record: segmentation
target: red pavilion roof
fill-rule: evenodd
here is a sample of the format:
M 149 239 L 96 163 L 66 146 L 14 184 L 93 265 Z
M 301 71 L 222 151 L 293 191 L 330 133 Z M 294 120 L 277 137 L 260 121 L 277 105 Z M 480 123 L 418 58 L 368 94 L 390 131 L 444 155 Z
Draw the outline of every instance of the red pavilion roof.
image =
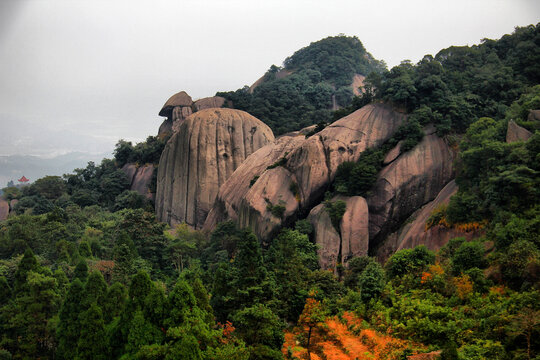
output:
M 30 180 L 28 179 L 24 176 L 23 176 L 17 181 L 22 182 L 27 182 Z

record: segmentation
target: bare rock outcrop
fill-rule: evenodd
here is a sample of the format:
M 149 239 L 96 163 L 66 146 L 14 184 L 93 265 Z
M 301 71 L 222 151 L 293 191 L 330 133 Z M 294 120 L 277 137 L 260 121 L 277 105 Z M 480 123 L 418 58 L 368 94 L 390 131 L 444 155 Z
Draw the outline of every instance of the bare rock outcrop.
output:
M 151 193 L 149 188 L 155 168 L 153 164 L 147 164 L 140 166 L 135 165 L 137 164 L 128 163 L 123 166 L 122 170 L 126 175 L 130 183 L 130 190 L 135 191 L 149 199 L 153 199 L 153 194 Z
M 10 211 L 10 207 L 8 202 L 2 198 L 0 196 L 0 221 L 6 220 L 8 216 Z
M 192 107 L 193 103 L 192 99 L 184 90 L 171 96 L 163 106 L 159 113 L 159 116 L 167 117 L 167 119 L 163 121 L 158 131 L 158 137 L 163 138 L 171 135 L 178 130 L 180 125 L 192 112 Z
M 241 227 L 250 226 L 261 239 L 266 239 L 283 224 L 293 220 L 299 211 L 308 211 L 320 201 L 329 184 L 333 181 L 338 166 L 345 161 L 357 161 L 360 155 L 365 149 L 379 145 L 392 136 L 397 129 L 406 118 L 403 114 L 393 111 L 391 107 L 381 104 L 371 104 L 335 122 L 318 133 L 308 138 L 301 135 L 281 137 L 276 143 L 262 149 L 252 155 L 224 185 L 220 191 L 215 205 L 204 227 L 210 230 L 217 222 L 228 218 L 237 222 Z M 273 206 L 280 204 L 286 208 L 282 218 L 277 220 L 269 209 Z M 266 206 L 268 202 L 264 199 L 269 199 L 270 207 Z
M 334 271 L 339 260 L 341 243 L 340 235 L 337 230 L 333 226 L 329 215 L 325 208 L 325 204 L 320 204 L 312 209 L 307 219 L 312 225 L 314 230 L 315 242 L 318 246 L 317 252 L 318 254 L 319 264 L 322 269 L 330 270 Z
M 156 211 L 158 219 L 173 224 L 184 222 L 196 228 L 201 228 L 220 188 L 242 162 L 250 155 L 260 148 L 274 141 L 274 137 L 269 127 L 248 113 L 239 110 L 211 108 L 199 111 L 188 117 L 181 125 L 180 129 L 168 142 L 161 156 L 157 178 Z
M 218 96 L 214 96 L 212 97 L 208 97 L 200 99 L 194 102 L 195 110 L 195 111 L 199 111 L 204 109 L 213 108 L 222 108 L 225 102 L 225 98 Z
M 411 215 L 405 222 L 404 226 L 396 232 L 389 235 L 382 245 L 377 250 L 377 256 L 380 261 L 385 262 L 394 252 L 404 249 L 413 248 L 419 245 L 425 245 L 429 250 L 437 251 L 452 239 L 458 237 L 464 237 L 470 240 L 483 234 L 482 230 L 467 232 L 461 230 L 455 227 L 447 227 L 439 225 L 426 229 L 426 224 L 428 219 L 435 209 L 440 206 L 449 203 L 450 199 L 459 189 L 453 179 L 439 193 L 436 198 Z
M 453 177 L 452 163 L 454 158 L 452 150 L 443 140 L 434 133 L 424 136 L 423 140 L 413 149 L 403 154 L 384 168 L 379 174 L 372 193 L 368 198 L 368 202 L 370 214 L 369 224 L 370 242 L 378 243 L 377 239 L 383 239 L 414 211 L 435 198 L 440 191 Z
M 527 120 L 530 121 L 540 121 L 540 110 L 538 109 L 534 110 L 530 110 L 528 116 Z
M 320 204 L 312 209 L 307 219 L 313 225 L 315 242 L 318 246 L 318 257 L 321 268 L 326 269 L 335 270 L 338 263 L 346 265 L 349 259 L 359 256 L 367 255 L 369 242 L 368 220 L 369 218 L 367 202 L 363 197 L 358 196 L 350 197 L 338 196 L 331 199 L 332 202 L 339 200 L 346 202 L 346 210 L 340 223 L 339 233 L 334 227 L 324 204 Z
M 518 125 L 512 120 L 508 121 L 508 125 L 506 137 L 506 143 L 510 143 L 518 141 L 525 141 L 529 139 L 532 135 L 532 133 L 528 130 Z

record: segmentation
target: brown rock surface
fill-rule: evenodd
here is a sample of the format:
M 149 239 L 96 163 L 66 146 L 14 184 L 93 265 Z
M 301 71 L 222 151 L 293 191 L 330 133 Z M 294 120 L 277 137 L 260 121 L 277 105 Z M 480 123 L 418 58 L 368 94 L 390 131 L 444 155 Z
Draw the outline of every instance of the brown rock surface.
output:
M 395 160 L 401 153 L 401 146 L 403 142 L 404 141 L 399 141 L 397 145 L 392 149 L 388 152 L 383 161 L 383 165 L 387 165 Z
M 307 219 L 313 225 L 315 241 L 318 246 L 318 254 L 320 267 L 324 269 L 336 270 L 337 263 L 345 264 L 353 257 L 367 255 L 369 242 L 368 220 L 369 219 L 367 201 L 361 196 L 349 197 L 338 196 L 333 198 L 331 201 L 343 200 L 346 204 L 346 210 L 340 224 L 340 232 L 338 233 L 332 224 L 329 216 L 324 204 L 320 204 L 312 209 Z
M 287 194 L 290 190 L 276 188 L 276 185 L 290 186 L 290 181 L 280 180 L 280 184 L 268 183 L 268 179 L 279 176 L 291 176 L 288 171 L 267 171 L 267 167 L 273 164 L 302 143 L 305 139 L 304 135 L 296 136 L 280 136 L 275 142 L 261 148 L 247 158 L 235 171 L 229 179 L 221 187 L 215 203 L 207 218 L 204 228 L 210 230 L 214 228 L 217 223 L 229 219 L 235 221 L 243 227 L 249 226 L 262 232 L 262 228 L 266 228 L 270 225 L 279 227 L 279 222 L 272 214 L 267 211 L 267 204 L 262 195 L 278 204 L 280 199 L 276 192 L 285 193 L 285 197 L 281 197 L 282 202 L 291 197 Z M 294 205 L 295 210 L 298 206 L 295 198 L 293 203 L 287 203 L 286 208 L 290 209 Z M 271 170 L 286 170 L 281 166 Z M 271 175 L 263 176 L 267 172 L 271 172 Z
M 540 121 L 540 110 L 530 110 L 528 116 L 528 121 Z
M 293 218 L 298 210 L 307 210 L 316 205 L 335 176 L 337 168 L 343 161 L 357 161 L 362 151 L 369 147 L 377 146 L 389 138 L 405 119 L 405 115 L 395 112 L 388 106 L 380 104 L 366 106 L 339 120 L 307 139 L 303 136 L 283 136 L 276 143 L 261 149 L 250 157 L 224 185 L 220 191 L 215 205 L 204 227 L 210 230 L 218 222 L 229 218 L 238 222 L 240 226 L 251 226 L 260 238 L 265 239 L 280 227 L 281 222 L 274 219 L 269 221 L 266 206 L 262 209 L 261 202 L 257 197 L 265 197 L 285 201 L 287 210 L 283 222 Z M 262 185 L 258 184 L 262 179 L 267 167 L 282 157 L 286 157 L 284 170 L 272 175 L 276 181 L 283 183 L 279 187 L 265 180 Z M 290 199 L 291 191 L 290 186 L 293 182 L 298 185 L 298 192 L 294 204 Z M 260 177 L 255 184 L 258 192 L 250 191 L 249 183 L 256 175 Z
M 344 265 L 353 257 L 363 256 L 368 254 L 369 238 L 369 218 L 367 201 L 363 197 L 357 196 L 342 199 L 346 202 L 346 211 L 340 224 L 342 241 L 342 258 L 341 260 Z
M 354 95 L 357 96 L 361 94 L 363 92 L 359 89 L 362 88 L 363 89 L 365 76 L 359 74 L 355 74 L 352 81 L 351 85 L 353 92 Z
M 193 104 L 192 98 L 184 91 L 179 92 L 170 97 L 159 112 L 159 116 L 171 117 L 174 107 L 189 107 Z
M 10 211 L 10 207 L 8 202 L 2 198 L 0 196 L 0 221 L 6 220 L 8 216 Z
M 448 204 L 452 195 L 456 193 L 458 188 L 453 179 L 442 189 L 434 200 L 430 202 L 414 213 L 405 221 L 405 225 L 397 232 L 389 235 L 380 248 L 377 249 L 377 257 L 381 262 L 385 262 L 396 251 L 408 248 L 413 248 L 419 245 L 425 245 L 429 250 L 437 251 L 442 247 L 451 239 L 458 237 L 464 237 L 469 240 L 477 237 L 481 235 L 483 231 L 464 232 L 456 228 L 449 228 L 438 225 L 426 230 L 426 222 L 436 207 L 442 204 Z
M 202 226 L 221 186 L 244 160 L 258 149 L 275 140 L 270 128 L 254 117 L 243 111 L 228 109 L 206 109 L 195 113 L 189 117 L 181 124 L 180 129 L 168 142 L 161 156 L 157 180 L 156 211 L 158 219 L 173 224 L 184 222 L 197 228 Z
M 135 191 L 144 196 L 150 199 L 152 198 L 152 194 L 150 193 L 149 186 L 152 179 L 153 173 L 155 168 L 153 164 L 146 164 L 141 166 L 131 163 L 123 165 L 122 170 L 126 175 L 130 183 L 130 190 Z
M 195 106 L 195 110 L 198 111 L 209 108 L 220 108 L 224 105 L 225 101 L 225 98 L 218 96 L 214 96 L 212 97 L 208 97 L 197 100 L 194 104 Z
M 453 177 L 452 163 L 453 159 L 453 153 L 445 141 L 434 134 L 426 136 L 416 147 L 401 156 L 382 170 L 379 174 L 371 195 L 368 199 L 370 214 L 370 243 L 377 238 L 383 239 L 414 211 L 435 198 L 440 191 Z
M 136 173 L 131 183 L 131 187 L 130 187 L 132 191 L 136 191 L 140 194 L 145 196 L 150 199 L 153 196 L 150 192 L 149 186 L 154 172 L 154 165 L 150 164 L 146 164 L 138 168 Z
M 510 143 L 518 141 L 525 141 L 529 139 L 532 135 L 532 133 L 526 129 L 518 125 L 512 120 L 511 119 L 508 123 L 507 133 L 506 138 L 506 143 Z
M 172 135 L 173 131 L 172 126 L 173 124 L 172 119 L 165 119 L 161 125 L 160 126 L 158 132 L 158 137 L 161 139 L 163 139 L 168 136 Z
M 318 254 L 319 264 L 322 269 L 335 271 L 336 266 L 339 260 L 339 257 L 341 242 L 340 236 L 332 224 L 329 216 L 324 204 L 319 204 L 311 210 L 307 219 L 313 226 L 315 237 L 315 242 L 318 246 L 317 252 Z
M 121 169 L 125 174 L 130 184 L 133 182 L 133 179 L 137 171 L 137 165 L 133 163 L 126 163 Z

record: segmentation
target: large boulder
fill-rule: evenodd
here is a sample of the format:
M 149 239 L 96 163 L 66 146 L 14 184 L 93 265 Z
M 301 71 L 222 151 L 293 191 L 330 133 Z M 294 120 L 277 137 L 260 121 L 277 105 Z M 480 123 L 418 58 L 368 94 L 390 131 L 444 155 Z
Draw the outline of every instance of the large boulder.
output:
M 125 173 L 130 183 L 130 190 L 135 191 L 142 195 L 147 197 L 148 199 L 152 199 L 153 195 L 150 191 L 149 187 L 150 185 L 155 168 L 153 164 L 147 164 L 140 166 L 132 163 L 128 163 L 123 166 L 121 170 Z
M 8 216 L 10 211 L 10 207 L 8 202 L 2 198 L 0 196 L 0 221 L 6 220 Z
M 454 155 L 451 149 L 444 140 L 433 133 L 428 132 L 421 142 L 411 150 L 401 155 L 395 160 L 382 169 L 378 175 L 372 193 L 368 198 L 370 216 L 369 223 L 370 242 L 376 245 L 390 233 L 396 229 L 409 215 L 428 202 L 434 199 L 441 190 L 453 177 L 453 164 Z
M 338 165 L 346 161 L 357 161 L 364 150 L 370 147 L 375 147 L 388 140 L 407 117 L 403 114 L 396 112 L 389 106 L 381 104 L 373 104 L 364 107 L 330 125 L 318 133 L 307 138 L 300 134 L 293 134 L 281 137 L 276 143 L 261 149 L 250 157 L 221 188 L 215 205 L 205 225 L 205 229 L 212 229 L 217 222 L 227 219 L 233 219 L 242 227 L 250 226 L 260 238 L 266 239 L 276 232 L 282 225 L 290 222 L 296 218 L 299 212 L 307 212 L 321 200 L 325 192 L 335 177 Z M 286 207 L 283 215 L 280 219 L 270 210 L 277 205 Z
M 518 125 L 512 120 L 511 119 L 508 123 L 507 133 L 506 138 L 506 143 L 510 143 L 518 141 L 525 141 L 529 139 L 532 135 L 532 133 L 526 129 Z
M 192 107 L 193 103 L 192 99 L 184 90 L 171 96 L 163 106 L 159 113 L 159 116 L 167 117 L 160 126 L 158 132 L 158 137 L 162 139 L 172 135 L 172 134 L 178 130 L 181 124 L 188 116 L 192 114 Z
M 182 123 L 180 128 L 167 143 L 160 159 L 157 178 L 156 211 L 158 219 L 173 224 L 184 222 L 196 228 L 201 228 L 220 188 L 242 162 L 250 155 L 260 148 L 274 141 L 273 133 L 268 126 L 246 112 L 229 109 L 205 109 L 191 115 Z
M 332 199 L 331 202 L 340 200 L 345 202 L 346 206 L 346 210 L 340 223 L 339 232 L 335 229 L 327 212 L 324 203 L 320 204 L 313 208 L 309 214 L 307 220 L 313 225 L 315 242 L 318 246 L 318 257 L 321 268 L 335 271 L 338 262 L 346 266 L 348 261 L 354 257 L 363 256 L 368 254 L 369 237 L 368 224 L 369 215 L 367 203 L 364 198 L 359 196 L 349 197 L 338 196 Z

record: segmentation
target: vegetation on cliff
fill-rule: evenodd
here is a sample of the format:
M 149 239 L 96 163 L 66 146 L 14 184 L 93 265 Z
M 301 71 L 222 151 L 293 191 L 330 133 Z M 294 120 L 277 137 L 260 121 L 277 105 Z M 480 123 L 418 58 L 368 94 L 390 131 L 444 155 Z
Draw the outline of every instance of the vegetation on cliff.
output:
M 20 190 L 4 189 L 4 198 L 18 201 L 14 214 L 0 224 L 0 358 L 85 359 L 291 359 L 309 356 L 328 359 L 371 358 L 403 359 L 412 354 L 440 351 L 443 359 L 533 359 L 540 356 L 540 157 L 540 122 L 528 113 L 540 105 L 538 54 L 539 26 L 528 26 L 497 41 L 485 40 L 481 45 L 446 49 L 413 65 L 408 63 L 369 77 L 367 92 L 353 104 L 373 99 L 389 101 L 411 113 L 409 120 L 386 144 L 364 153 L 358 163 L 345 163 L 339 168 L 333 190 L 346 195 L 366 194 L 371 187 L 387 151 L 400 142 L 405 152 L 420 140 L 422 126 L 432 122 L 459 153 L 456 165 L 458 192 L 447 205 L 436 208 L 426 226 L 461 226 L 465 229 L 483 226 L 482 237 L 471 241 L 461 238 L 452 239 L 436 253 L 423 246 L 397 251 L 383 264 L 370 257 L 357 257 L 334 273 L 319 269 L 317 249 L 310 237 L 314 228 L 303 219 L 262 244 L 250 229 L 238 229 L 233 222 L 220 223 L 211 233 L 196 232 L 183 224 L 173 228 L 156 220 L 152 207 L 129 192 L 125 174 L 118 169 L 128 161 L 155 161 L 161 143 L 152 139 L 139 146 L 120 141 L 115 160 L 105 160 L 61 177 L 45 177 Z M 379 64 L 370 60 L 357 67 L 355 55 L 364 49 L 353 38 L 323 40 L 294 54 L 284 65 L 294 73 L 282 79 L 268 79 L 243 98 L 263 99 L 265 85 L 287 100 L 287 86 L 307 84 L 310 74 L 328 89 L 346 84 L 324 65 L 335 60 L 315 55 L 337 46 L 351 62 L 344 62 L 339 74 L 381 69 Z M 284 112 L 297 120 L 322 109 L 292 102 L 276 111 L 274 127 L 286 132 Z M 534 133 L 524 141 L 506 142 L 506 133 L 510 119 Z M 342 200 L 327 204 L 334 224 L 343 214 Z M 302 190 L 286 183 L 292 192 Z

